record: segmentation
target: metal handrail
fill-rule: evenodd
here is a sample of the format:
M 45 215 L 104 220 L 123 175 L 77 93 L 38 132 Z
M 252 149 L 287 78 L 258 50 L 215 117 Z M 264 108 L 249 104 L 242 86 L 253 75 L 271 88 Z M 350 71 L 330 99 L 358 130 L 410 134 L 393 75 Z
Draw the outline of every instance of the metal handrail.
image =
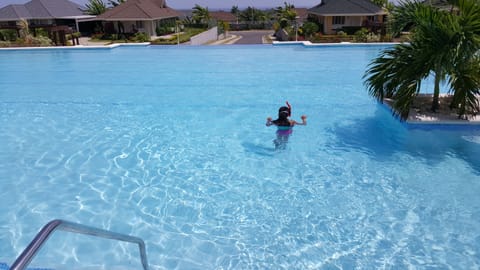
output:
M 45 225 L 11 266 L 10 270 L 24 270 L 28 265 L 43 245 L 54 231 L 60 230 L 77 233 L 122 241 L 134 243 L 138 244 L 140 252 L 142 266 L 144 270 L 148 270 L 149 268 L 146 253 L 145 242 L 140 238 L 124 234 L 117 233 L 101 229 L 67 221 L 55 219 Z

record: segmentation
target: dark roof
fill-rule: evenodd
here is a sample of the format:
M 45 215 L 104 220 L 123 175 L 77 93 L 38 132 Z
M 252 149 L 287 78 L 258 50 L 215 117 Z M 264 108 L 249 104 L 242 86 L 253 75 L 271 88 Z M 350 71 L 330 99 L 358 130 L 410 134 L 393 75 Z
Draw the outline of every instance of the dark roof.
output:
M 0 10 L 0 21 L 16 20 L 27 19 L 50 19 L 71 17 L 80 16 L 84 15 L 82 11 L 80 6 L 70 1 L 66 0 L 33 0 L 22 5 L 9 5 L 1 9 Z
M 376 5 L 369 0 L 322 0 L 322 2 L 316 6 L 307 10 L 311 13 L 322 15 L 330 15 L 328 16 L 337 15 L 364 15 L 383 14 L 387 13 L 380 7 Z
M 211 11 L 209 13 L 212 18 L 218 21 L 231 22 L 236 21 L 237 19 L 237 17 L 233 14 L 229 12 L 223 11 Z
M 28 11 L 25 7 L 24 5 L 8 5 L 1 9 L 0 10 L 0 20 L 17 20 L 20 18 L 30 18 L 30 15 Z
M 111 21 L 126 20 L 153 20 L 158 19 L 179 17 L 182 14 L 166 6 L 165 1 L 161 0 L 129 0 L 113 8 L 108 10 L 104 13 L 98 16 L 97 18 L 103 20 Z
M 295 11 L 297 15 L 301 21 L 306 20 L 308 16 L 308 9 L 306 8 L 295 8 Z
M 33 0 L 25 4 L 28 10 L 33 14 L 36 12 L 43 12 L 51 17 L 55 18 L 75 16 L 80 16 L 84 15 L 82 10 L 80 6 L 70 1 L 66 0 Z

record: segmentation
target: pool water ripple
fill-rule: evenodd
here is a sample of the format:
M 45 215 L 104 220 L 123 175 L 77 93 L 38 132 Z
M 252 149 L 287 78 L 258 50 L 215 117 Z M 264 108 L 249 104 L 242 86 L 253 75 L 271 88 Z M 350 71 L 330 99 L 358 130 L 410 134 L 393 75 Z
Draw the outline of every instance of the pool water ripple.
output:
M 92 50 L 47 52 L 43 51 L 0 52 L 0 196 L 4 202 L 0 207 L 0 261 L 11 262 L 33 237 L 39 228 L 51 219 L 59 218 L 143 237 L 146 242 L 150 262 L 154 269 L 472 269 L 480 267 L 480 202 L 478 198 L 480 168 L 478 130 L 411 130 L 399 123 L 384 109 L 368 97 L 361 80 L 365 66 L 379 52 L 377 47 L 328 48 L 266 47 L 235 47 L 229 48 L 121 48 L 105 51 Z M 103 269 L 118 265 L 140 268 L 136 246 L 63 233 L 52 238 L 33 264 L 45 267 L 97 267 Z M 274 151 L 275 129 L 265 127 L 265 117 L 273 116 L 286 99 L 293 104 L 293 118 L 308 114 L 308 127 L 296 127 L 285 150 Z M 78 83 L 71 85 L 52 74 L 61 74 Z M 32 74 L 31 80 L 18 74 Z M 123 70 L 120 66 L 136 67 Z

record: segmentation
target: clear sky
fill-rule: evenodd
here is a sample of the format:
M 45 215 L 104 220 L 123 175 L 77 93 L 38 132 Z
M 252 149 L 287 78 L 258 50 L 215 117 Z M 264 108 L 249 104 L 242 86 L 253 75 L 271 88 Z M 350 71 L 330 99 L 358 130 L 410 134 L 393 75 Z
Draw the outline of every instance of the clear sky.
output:
M 167 5 L 172 8 L 177 9 L 191 9 L 196 3 L 203 7 L 207 7 L 212 10 L 222 9 L 228 11 L 235 5 L 241 9 L 245 8 L 249 6 L 257 8 L 265 8 L 272 7 L 283 6 L 285 2 L 292 4 L 296 7 L 305 7 L 310 8 L 320 3 L 320 0 L 292 0 L 288 1 L 282 0 L 167 0 Z M 0 0 L 0 8 L 10 4 L 22 4 L 27 2 L 31 0 Z M 83 5 L 89 1 L 87 0 L 70 0 L 73 2 Z M 106 0 L 104 0 L 104 2 L 109 2 Z

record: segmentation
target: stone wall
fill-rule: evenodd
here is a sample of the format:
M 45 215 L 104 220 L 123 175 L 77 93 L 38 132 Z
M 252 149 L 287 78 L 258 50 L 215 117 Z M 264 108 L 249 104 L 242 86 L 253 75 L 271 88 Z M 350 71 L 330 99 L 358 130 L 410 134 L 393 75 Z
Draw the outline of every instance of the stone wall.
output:
M 193 45 L 202 45 L 210 42 L 215 41 L 218 39 L 218 29 L 217 27 L 213 27 L 207 31 L 201 33 L 190 38 L 190 44 Z

